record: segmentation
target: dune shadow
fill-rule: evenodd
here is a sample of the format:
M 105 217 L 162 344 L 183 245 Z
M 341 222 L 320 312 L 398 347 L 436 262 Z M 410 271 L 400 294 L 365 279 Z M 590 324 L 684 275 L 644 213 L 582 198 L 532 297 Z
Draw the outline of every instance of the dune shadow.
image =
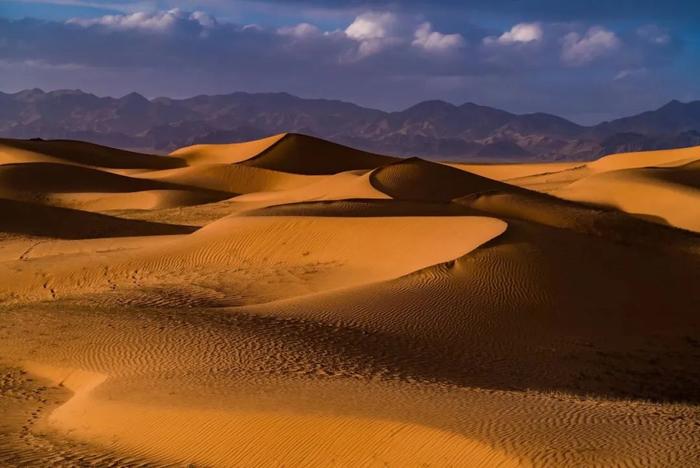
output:
M 0 199 L 0 232 L 23 235 L 40 236 L 64 239 L 84 239 L 118 237 L 187 234 L 197 231 L 198 227 L 167 224 L 121 218 L 100 214 L 65 208 L 46 206 L 40 204 L 4 199 Z

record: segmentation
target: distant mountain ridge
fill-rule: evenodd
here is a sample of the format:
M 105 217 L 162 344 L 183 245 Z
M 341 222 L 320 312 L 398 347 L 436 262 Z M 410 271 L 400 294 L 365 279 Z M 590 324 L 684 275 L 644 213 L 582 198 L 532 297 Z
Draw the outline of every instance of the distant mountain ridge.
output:
M 12 94 L 0 93 L 0 136 L 12 138 L 75 139 L 124 148 L 168 152 L 179 147 L 199 143 L 224 143 L 249 140 L 283 132 L 304 133 L 369 151 L 402 156 L 418 156 L 436 159 L 491 160 L 586 160 L 616 152 L 700 145 L 700 101 L 685 103 L 672 101 L 659 109 L 591 126 L 582 126 L 557 116 L 543 113 L 517 114 L 471 103 L 455 105 L 442 101 L 424 101 L 400 112 L 386 112 L 336 100 L 300 98 L 286 93 L 234 93 L 223 95 L 202 95 L 184 99 L 160 98 L 148 99 L 134 92 L 120 98 L 102 97 L 76 90 L 41 91 L 37 88 Z

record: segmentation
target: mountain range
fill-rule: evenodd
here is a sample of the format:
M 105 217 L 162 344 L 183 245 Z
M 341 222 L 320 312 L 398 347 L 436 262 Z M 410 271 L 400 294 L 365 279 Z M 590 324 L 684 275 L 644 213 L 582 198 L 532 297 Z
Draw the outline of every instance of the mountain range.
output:
M 685 103 L 672 101 L 658 109 L 592 126 L 582 126 L 560 117 L 544 113 L 517 114 L 471 103 L 455 105 L 442 101 L 425 101 L 399 112 L 386 112 L 336 100 L 300 98 L 286 93 L 235 93 L 223 95 L 203 95 L 184 99 L 160 98 L 148 99 L 135 92 L 119 98 L 101 97 L 78 90 L 61 90 L 46 92 L 39 89 L 30 89 L 10 94 L 0 92 L 0 136 L 12 138 L 75 139 L 117 147 L 164 153 L 180 147 L 200 143 L 224 143 L 249 140 L 283 132 L 303 133 L 370 151 L 401 156 L 418 156 L 436 159 L 467 160 L 590 160 L 609 153 L 700 145 L 700 101 Z

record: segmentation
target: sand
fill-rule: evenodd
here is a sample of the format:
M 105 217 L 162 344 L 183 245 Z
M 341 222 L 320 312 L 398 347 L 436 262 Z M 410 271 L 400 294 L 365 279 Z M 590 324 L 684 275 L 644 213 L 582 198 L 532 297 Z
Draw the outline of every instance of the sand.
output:
M 460 169 L 492 177 L 521 187 L 551 194 L 561 198 L 599 207 L 616 209 L 646 220 L 700 233 L 700 146 L 668 150 L 614 154 L 589 163 L 570 163 L 479 165 L 453 165 Z
M 588 164 L 454 165 L 374 155 L 302 135 L 284 134 L 249 143 L 193 146 L 164 157 L 132 153 L 76 142 L 2 140 L 0 148 L 0 463 L 4 466 L 501 466 L 694 466 L 700 464 L 700 289 L 700 241 L 697 206 L 699 156 L 697 149 L 615 155 Z

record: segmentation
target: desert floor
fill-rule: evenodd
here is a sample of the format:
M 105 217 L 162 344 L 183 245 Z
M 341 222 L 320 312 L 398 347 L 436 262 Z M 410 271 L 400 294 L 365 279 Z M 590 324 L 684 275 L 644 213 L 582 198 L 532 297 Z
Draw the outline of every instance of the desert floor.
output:
M 589 163 L 471 165 L 395 159 L 361 152 L 301 135 L 285 134 L 250 143 L 187 147 L 166 156 L 138 154 L 79 142 L 0 140 L 0 466 L 483 466 L 631 466 L 688 467 L 700 464 L 700 148 L 614 155 Z

